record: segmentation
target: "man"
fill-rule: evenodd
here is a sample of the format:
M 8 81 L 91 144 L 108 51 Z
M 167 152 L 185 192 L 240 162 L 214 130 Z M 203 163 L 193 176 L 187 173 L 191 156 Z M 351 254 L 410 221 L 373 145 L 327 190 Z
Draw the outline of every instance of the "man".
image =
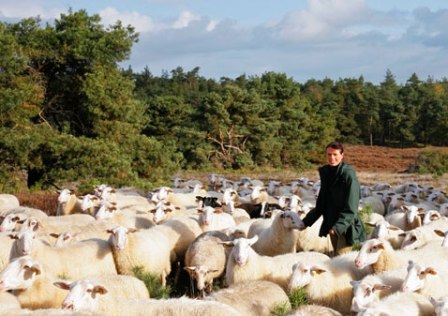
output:
M 355 171 L 352 166 L 343 162 L 344 151 L 342 143 L 337 142 L 333 142 L 327 145 L 326 150 L 327 160 L 328 164 L 319 168 L 319 173 L 321 182 L 321 186 L 316 203 L 316 207 L 309 212 L 303 220 L 305 226 L 310 227 L 321 216 L 323 216 L 323 221 L 319 233 L 321 237 L 329 235 L 332 243 L 334 255 L 343 253 L 351 250 L 353 244 L 366 240 L 366 235 L 364 227 L 359 216 L 358 210 L 360 195 L 360 186 Z

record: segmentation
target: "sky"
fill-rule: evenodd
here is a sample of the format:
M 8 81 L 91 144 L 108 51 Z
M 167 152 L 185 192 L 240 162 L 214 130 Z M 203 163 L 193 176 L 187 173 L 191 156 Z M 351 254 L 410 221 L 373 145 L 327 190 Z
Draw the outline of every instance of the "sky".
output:
M 120 65 L 126 68 L 130 65 L 135 73 L 147 67 L 155 77 L 180 66 L 187 72 L 198 66 L 200 76 L 218 80 L 223 77 L 234 79 L 240 75 L 259 76 L 266 72 L 283 73 L 301 83 L 311 79 L 338 79 L 363 77 L 367 81 L 377 84 L 384 80 L 387 70 L 391 71 L 398 83 L 404 84 L 415 72 L 422 81 L 431 78 L 438 80 L 448 77 L 448 1 L 444 0 L 235 0 L 118 0 L 111 1 L 94 0 L 0 0 L 0 21 L 12 23 L 28 17 L 39 17 L 44 21 L 51 23 L 63 13 L 85 9 L 89 15 L 99 14 L 103 25 L 107 27 L 120 20 L 124 25 L 132 25 L 139 34 L 139 42 L 133 45 L 131 58 Z

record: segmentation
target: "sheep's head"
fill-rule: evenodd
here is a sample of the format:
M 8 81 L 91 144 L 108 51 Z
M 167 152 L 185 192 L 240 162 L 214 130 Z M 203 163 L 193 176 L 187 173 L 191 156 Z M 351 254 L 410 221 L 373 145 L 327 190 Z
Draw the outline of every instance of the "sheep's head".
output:
M 355 260 L 355 268 L 362 269 L 377 262 L 383 250 L 385 249 L 384 242 L 378 239 L 371 239 L 362 243 L 361 248 Z

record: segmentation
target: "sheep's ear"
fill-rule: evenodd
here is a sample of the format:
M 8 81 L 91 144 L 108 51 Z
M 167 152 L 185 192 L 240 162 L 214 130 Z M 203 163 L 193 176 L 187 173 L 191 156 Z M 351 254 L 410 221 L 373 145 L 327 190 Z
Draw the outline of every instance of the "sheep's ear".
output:
M 59 288 L 65 290 L 70 290 L 70 284 L 66 283 L 68 282 L 59 281 L 57 282 L 55 282 L 52 284 Z
M 203 209 L 202 208 L 198 208 L 197 211 L 199 213 L 203 213 Z
M 426 273 L 424 274 L 428 274 L 437 275 L 437 271 L 435 269 L 431 267 L 427 267 L 424 272 Z
M 201 201 L 202 199 L 203 201 L 203 197 L 201 196 L 197 196 L 195 197 L 197 202 Z
M 218 213 L 216 214 L 222 213 L 222 209 L 220 208 L 215 208 L 214 211 L 214 213 Z
M 435 305 L 433 306 L 437 305 L 437 300 L 433 297 L 431 296 L 429 299 L 432 305 Z
M 391 289 L 392 287 L 391 285 L 381 284 L 375 284 L 373 287 L 373 291 L 386 290 Z
M 382 243 L 380 243 L 376 246 L 380 249 L 384 249 L 382 250 L 386 249 L 384 247 L 384 243 L 380 242 Z
M 252 245 L 256 243 L 258 241 L 259 237 L 260 236 L 256 235 L 254 236 L 250 239 L 249 240 L 249 244 Z
M 24 266 L 25 269 L 29 269 L 37 275 L 41 274 L 42 270 L 41 265 L 38 263 L 34 263 L 33 265 L 29 266 L 28 265 Z
M 398 234 L 399 237 L 406 237 L 406 233 L 403 232 L 403 233 Z
M 113 231 L 112 229 L 107 229 L 106 232 L 110 234 L 114 232 Z
M 367 222 L 364 224 L 370 227 L 376 227 L 376 224 L 370 223 L 371 222 Z
M 220 244 L 224 246 L 226 248 L 230 248 L 234 246 L 234 245 L 233 241 L 221 241 L 217 243 Z
M 12 233 L 8 234 L 8 238 L 9 237 L 12 239 L 18 239 L 18 235 L 15 233 Z
M 108 293 L 108 291 L 105 287 L 100 285 L 96 285 L 93 290 L 93 293 L 96 293 L 104 295 L 104 294 Z
M 134 233 L 138 231 L 138 229 L 134 228 L 128 228 L 127 231 L 128 229 L 128 233 Z
M 386 228 L 389 230 L 398 231 L 402 229 L 398 227 L 393 225 L 390 225 Z
M 437 235 L 441 237 L 445 237 L 445 233 L 440 230 L 436 229 L 434 231 Z
M 56 238 L 60 237 L 59 236 L 59 234 L 55 233 L 50 233 L 49 236 Z

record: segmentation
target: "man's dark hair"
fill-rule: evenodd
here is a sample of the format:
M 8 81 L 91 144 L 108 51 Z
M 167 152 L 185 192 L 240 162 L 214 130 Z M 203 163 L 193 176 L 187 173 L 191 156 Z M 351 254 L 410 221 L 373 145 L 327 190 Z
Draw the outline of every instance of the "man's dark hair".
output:
M 344 149 L 342 143 L 335 141 L 334 141 L 330 143 L 326 146 L 326 149 L 330 148 L 338 150 L 340 150 L 341 155 L 344 151 Z

